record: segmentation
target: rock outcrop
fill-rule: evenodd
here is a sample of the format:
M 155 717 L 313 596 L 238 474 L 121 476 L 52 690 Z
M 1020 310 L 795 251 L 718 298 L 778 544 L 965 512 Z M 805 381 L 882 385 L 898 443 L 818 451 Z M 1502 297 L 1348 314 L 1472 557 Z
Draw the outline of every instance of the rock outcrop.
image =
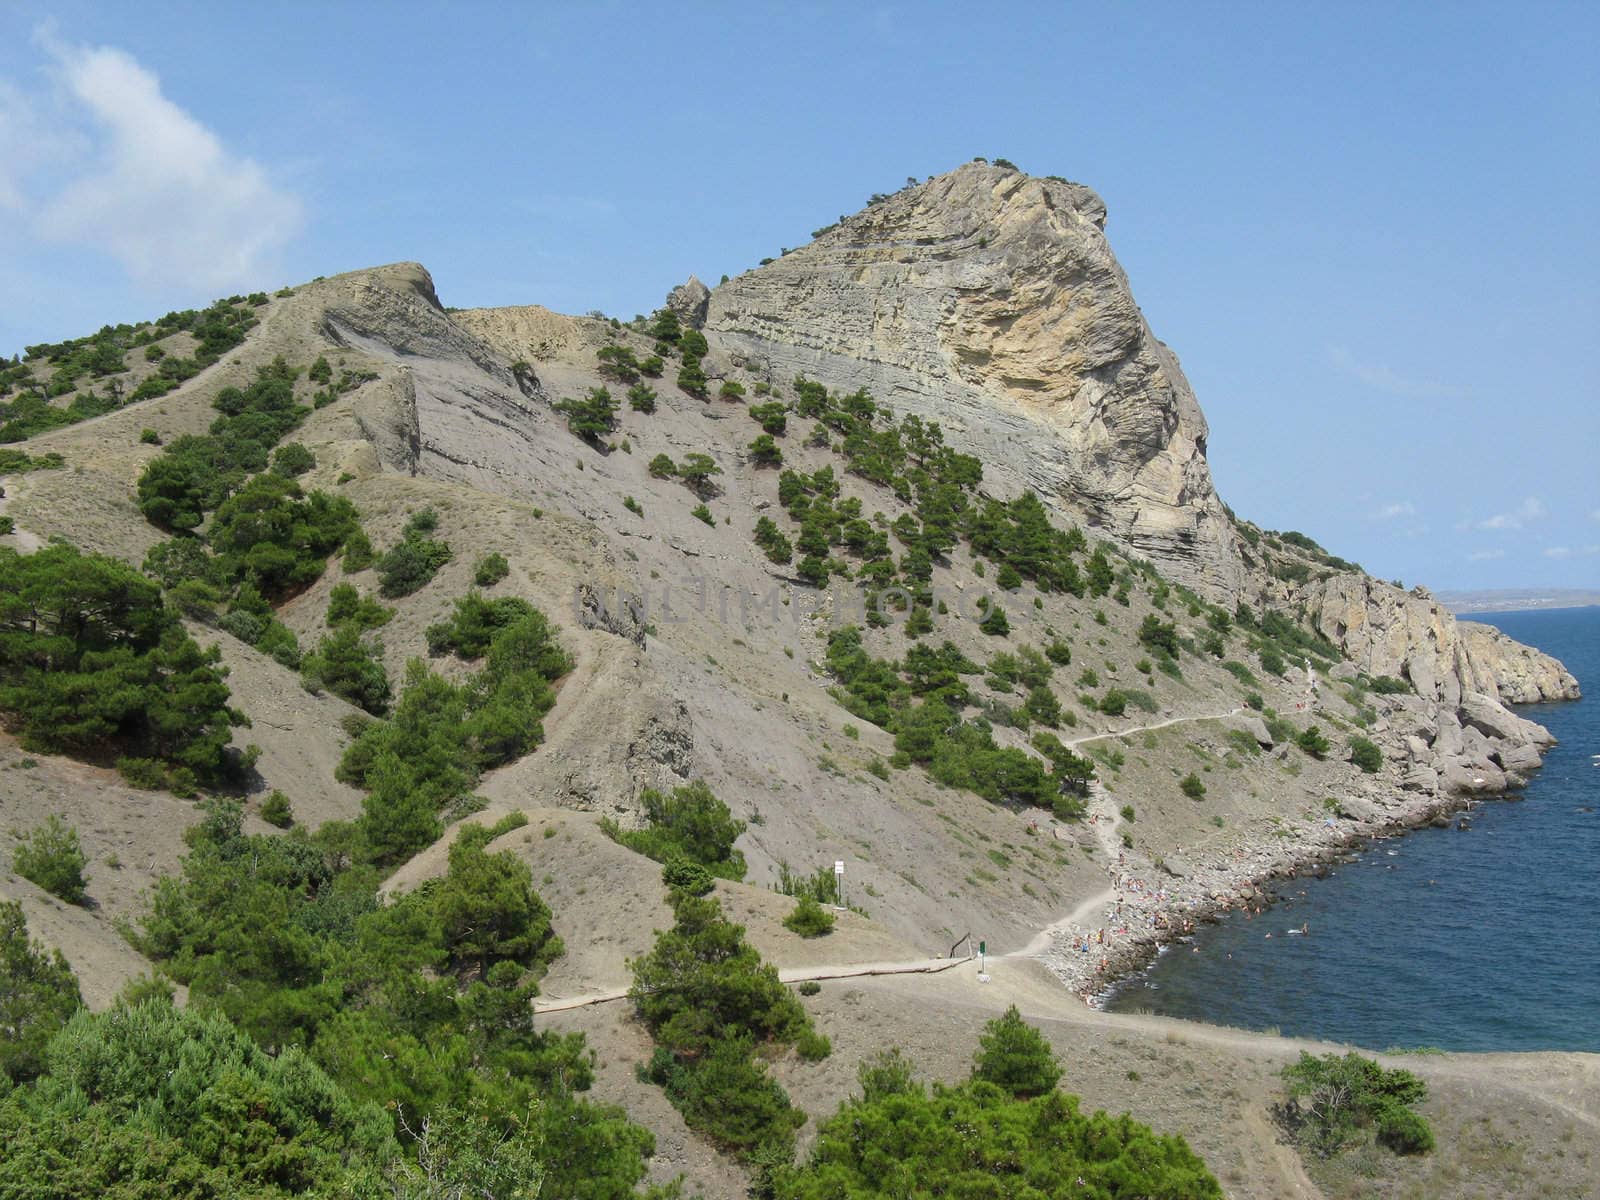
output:
M 701 329 L 705 324 L 711 294 L 709 288 L 692 274 L 686 282 L 672 289 L 666 300 L 666 307 L 677 315 L 681 323 L 692 328 Z
M 1458 621 L 1422 588 L 1407 592 L 1362 575 L 1344 574 L 1307 585 L 1297 595 L 1313 627 L 1368 675 L 1396 677 L 1410 682 L 1418 694 L 1403 706 L 1413 731 L 1404 738 L 1413 764 L 1402 785 L 1413 790 L 1492 794 L 1517 786 L 1541 762 L 1539 750 L 1554 740 L 1542 726 L 1509 711 L 1505 704 L 1578 698 L 1578 684 L 1559 662 L 1486 626 Z
M 1483 625 L 1458 620 L 1421 587 L 1408 593 L 1361 574 L 1341 574 L 1306 585 L 1295 595 L 1316 630 L 1336 646 L 1360 669 L 1373 676 L 1392 676 L 1409 681 L 1421 696 L 1457 709 L 1468 693 L 1479 693 L 1501 704 L 1573 699 L 1579 696 L 1578 682 L 1558 661 Z
M 1105 236 L 1106 206 L 1091 189 L 1061 180 L 1031 178 L 1013 169 L 975 162 L 880 200 L 803 247 L 714 290 L 704 328 L 734 359 L 785 380 L 801 372 L 840 387 L 866 386 L 894 407 L 938 420 L 982 457 L 1000 491 L 1029 485 L 1072 515 L 1154 561 L 1164 573 L 1216 597 L 1234 597 L 1245 577 L 1231 522 L 1215 492 L 1205 457 L 1207 426 L 1175 356 L 1151 334 Z

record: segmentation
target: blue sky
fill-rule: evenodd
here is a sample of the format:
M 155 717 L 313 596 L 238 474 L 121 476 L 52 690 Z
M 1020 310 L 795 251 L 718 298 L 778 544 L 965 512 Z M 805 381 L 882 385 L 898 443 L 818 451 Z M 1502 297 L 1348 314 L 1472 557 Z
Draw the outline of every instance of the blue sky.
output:
M 1600 586 L 1600 101 L 1600 18 L 1594 5 L 1113 5 L 115 4 L 20 0 L 0 16 L 0 353 L 256 288 L 399 259 L 425 262 L 449 305 L 539 303 L 565 311 L 647 312 L 684 276 L 736 273 L 885 191 L 983 154 L 1093 185 L 1109 202 L 1108 232 L 1155 332 L 1179 353 L 1211 425 L 1210 456 L 1220 492 L 1236 511 L 1269 527 L 1301 530 L 1381 576 L 1442 587 Z

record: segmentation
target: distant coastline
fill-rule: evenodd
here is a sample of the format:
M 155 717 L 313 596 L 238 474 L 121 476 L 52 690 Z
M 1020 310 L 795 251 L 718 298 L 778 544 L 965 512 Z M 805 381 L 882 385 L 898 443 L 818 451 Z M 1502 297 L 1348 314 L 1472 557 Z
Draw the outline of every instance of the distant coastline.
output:
M 1434 599 L 1459 616 L 1481 613 L 1580 608 L 1600 605 L 1600 589 L 1566 588 L 1509 588 L 1505 589 L 1441 590 L 1434 593 Z

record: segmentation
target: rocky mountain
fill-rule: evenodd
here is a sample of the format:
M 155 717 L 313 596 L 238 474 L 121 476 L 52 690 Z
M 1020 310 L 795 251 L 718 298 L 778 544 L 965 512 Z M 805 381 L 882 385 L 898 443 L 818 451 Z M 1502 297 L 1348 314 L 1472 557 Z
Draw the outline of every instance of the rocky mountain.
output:
M 976 162 L 879 200 L 778 260 L 721 285 L 711 296 L 705 327 L 735 360 L 785 378 L 801 372 L 823 379 L 852 379 L 900 409 L 939 419 L 992 467 L 1001 488 L 1032 487 L 1089 526 L 1157 563 L 1169 576 L 1214 596 L 1238 593 L 1245 581 L 1230 520 L 1215 491 L 1205 456 L 1207 425 L 1175 355 L 1152 334 L 1105 236 L 1106 206 L 1090 188 L 1062 180 L 1032 178 L 1013 168 Z
M 526 864 L 567 947 L 539 983 L 549 1020 L 585 1030 L 604 1050 L 596 1089 L 642 1115 L 662 1140 L 658 1179 L 684 1169 L 712 1195 L 737 1194 L 745 1179 L 633 1073 L 651 1048 L 614 1001 L 666 922 L 660 867 L 614 836 L 646 826 L 645 791 L 704 782 L 739 822 L 744 878 L 714 884 L 756 947 L 786 970 L 856 974 L 928 963 L 970 935 L 1005 953 L 1008 975 L 987 993 L 850 989 L 822 1002 L 840 1042 L 868 1054 L 915 1010 L 941 1070 L 971 1054 L 950 1013 L 997 998 L 1047 1004 L 1145 960 L 1180 924 L 1369 834 L 1436 818 L 1464 798 L 1516 788 L 1538 764 L 1549 734 L 1505 705 L 1575 697 L 1577 682 L 1550 658 L 1375 579 L 1297 534 L 1273 534 L 1232 517 L 1206 465 L 1206 422 L 1174 356 L 1148 329 L 1105 237 L 1106 208 L 1088 188 L 979 161 L 880 199 L 798 249 L 710 290 L 691 277 L 650 321 L 567 316 L 539 307 L 450 310 L 418 263 L 359 271 L 46 350 L 0 372 L 0 428 L 21 435 L 0 451 L 0 555 L 65 541 L 151 570 L 199 643 L 216 646 L 246 727 L 233 731 L 252 773 L 235 790 L 258 833 L 278 792 L 308 830 L 365 820 L 384 790 L 349 764 L 381 716 L 418 731 L 353 689 L 328 687 L 326 660 L 356 602 L 378 606 L 360 642 L 396 705 L 461 686 L 461 705 L 485 695 L 486 668 L 439 632 L 463 613 L 539 612 L 563 651 L 533 739 L 488 763 L 433 813 L 445 836 L 381 861 L 388 900 L 447 872 L 459 828 L 513 819 L 493 844 Z M 201 810 L 156 779 L 132 785 L 110 758 L 30 751 L 10 724 L 0 739 L 0 829 L 23 831 L 56 812 L 82 834 L 92 908 L 65 906 L 22 877 L 0 870 L 0 894 L 21 901 L 34 931 L 63 949 L 97 1007 L 149 964 L 118 933 L 180 862 Z M 352 521 L 335 553 L 296 526 L 285 535 L 302 573 L 269 595 L 221 572 L 273 567 L 275 556 L 220 562 L 224 513 L 214 501 L 179 538 L 157 525 L 154 485 L 180 476 L 198 446 L 238 470 L 222 491 L 271 509 L 283 496 Z M 1271 1136 L 1241 1117 L 1223 1133 L 1203 1095 L 1169 1115 L 1205 1154 L 1247 1146 L 1230 1193 L 1287 1195 Z M 783 926 L 796 892 L 843 861 L 853 910 L 819 943 Z M 282 424 L 274 444 L 228 460 L 231 426 L 265 380 Z M 783 1085 L 815 1116 L 854 1086 L 850 1069 L 783 1064 Z M 1134 1060 L 1104 1058 L 1103 1103 L 1136 1107 Z M 1161 879 L 1116 928 L 1103 911 L 1117 879 Z M 394 588 L 389 561 L 427 556 L 429 570 Z M 198 547 L 206 575 L 178 580 L 162 570 Z M 1089 956 L 1086 928 L 1110 933 Z

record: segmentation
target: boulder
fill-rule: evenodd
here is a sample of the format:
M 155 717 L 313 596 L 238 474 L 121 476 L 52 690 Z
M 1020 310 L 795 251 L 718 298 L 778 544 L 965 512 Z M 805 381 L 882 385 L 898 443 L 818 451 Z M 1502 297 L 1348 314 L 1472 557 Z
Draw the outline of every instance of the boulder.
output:
M 1507 791 L 1507 780 L 1504 772 L 1490 764 L 1478 764 L 1457 757 L 1445 760 L 1439 770 L 1439 782 L 1442 790 L 1455 795 L 1481 794 L 1489 795 Z
M 1258 717 L 1246 715 L 1241 715 L 1235 719 L 1238 727 L 1248 734 L 1264 749 L 1272 749 L 1276 742 L 1262 719 Z
M 1490 738 L 1522 743 L 1545 745 L 1553 744 L 1554 739 L 1543 726 L 1512 713 L 1497 700 L 1480 693 L 1468 692 L 1462 696 L 1459 712 L 1460 721 L 1465 725 L 1477 729 Z

